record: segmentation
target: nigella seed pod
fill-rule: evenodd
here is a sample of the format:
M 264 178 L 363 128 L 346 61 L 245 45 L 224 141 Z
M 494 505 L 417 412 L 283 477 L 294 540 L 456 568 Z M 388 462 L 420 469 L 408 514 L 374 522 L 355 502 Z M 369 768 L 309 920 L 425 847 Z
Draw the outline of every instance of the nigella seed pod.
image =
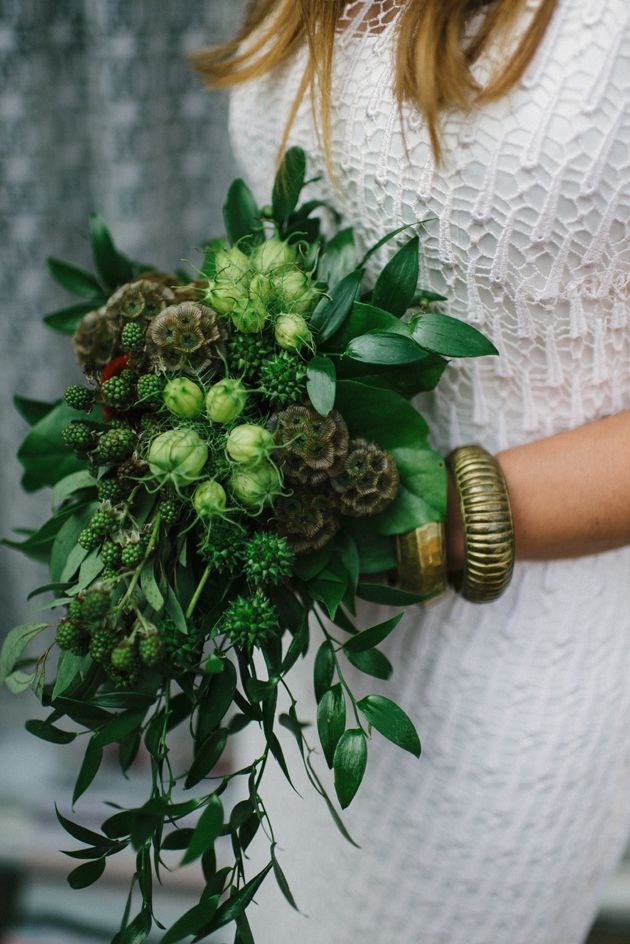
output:
M 209 418 L 214 422 L 228 424 L 237 418 L 244 408 L 247 398 L 247 391 L 239 380 L 231 378 L 225 378 L 209 388 L 206 397 L 206 411 Z
M 297 313 L 283 313 L 277 316 L 274 326 L 274 334 L 277 344 L 282 348 L 288 350 L 297 350 L 304 346 L 310 346 L 313 342 L 312 334 L 304 317 Z
M 184 418 L 193 418 L 201 412 L 204 402 L 204 392 L 196 383 L 185 377 L 176 377 L 166 384 L 163 391 L 163 400 L 168 410 L 175 415 Z
M 195 490 L 193 497 L 193 505 L 198 515 L 202 518 L 210 520 L 225 511 L 227 498 L 224 488 L 220 483 L 213 479 L 209 479 L 198 486 Z
M 280 273 L 273 278 L 274 286 L 278 300 L 284 309 L 300 314 L 306 314 L 311 311 L 320 294 L 315 291 L 309 278 L 299 268 L 295 267 Z
M 237 468 L 230 478 L 230 487 L 235 497 L 245 506 L 259 509 L 272 502 L 281 490 L 281 480 L 277 468 L 269 463 L 265 462 L 254 468 Z
M 170 482 L 176 486 L 185 486 L 197 479 L 207 460 L 208 454 L 208 446 L 195 431 L 189 428 L 180 427 L 162 433 L 153 440 L 149 449 L 148 462 L 151 473 L 162 482 Z
M 267 274 L 283 266 L 294 265 L 297 258 L 297 254 L 295 248 L 286 242 L 274 237 L 260 244 L 253 253 L 251 262 L 254 268 L 260 273 Z
M 234 428 L 230 433 L 226 442 L 226 450 L 230 458 L 236 463 L 252 467 L 257 465 L 267 459 L 275 448 L 274 436 L 263 427 L 252 424 L 243 424 Z
M 228 250 L 219 250 L 214 257 L 215 261 L 215 267 L 217 279 L 238 282 L 244 278 L 250 272 L 250 263 L 248 258 L 236 245 Z

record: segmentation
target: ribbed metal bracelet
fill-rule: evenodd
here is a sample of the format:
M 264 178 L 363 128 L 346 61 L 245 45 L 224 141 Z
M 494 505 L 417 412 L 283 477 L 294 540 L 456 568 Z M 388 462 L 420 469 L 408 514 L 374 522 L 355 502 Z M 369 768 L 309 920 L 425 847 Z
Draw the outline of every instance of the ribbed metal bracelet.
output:
M 470 444 L 453 449 L 444 459 L 453 475 L 459 497 L 464 533 L 464 570 L 450 574 L 450 583 L 469 602 L 489 602 L 498 598 L 510 582 L 514 568 L 515 546 L 513 521 L 507 484 L 497 461 L 488 451 L 478 444 Z

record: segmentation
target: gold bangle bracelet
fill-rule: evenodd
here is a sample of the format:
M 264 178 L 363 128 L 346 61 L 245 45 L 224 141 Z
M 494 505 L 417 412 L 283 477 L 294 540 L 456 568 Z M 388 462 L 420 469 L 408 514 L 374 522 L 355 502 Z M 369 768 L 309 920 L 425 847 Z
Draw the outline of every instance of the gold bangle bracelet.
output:
M 498 598 L 506 588 L 512 577 L 515 553 L 514 529 L 509 496 L 506 482 L 496 458 L 477 443 L 453 449 L 444 460 L 453 475 L 459 497 L 464 533 L 464 569 L 451 574 L 449 579 L 456 590 L 469 602 L 489 602 Z
M 448 585 L 446 559 L 444 521 L 430 522 L 410 532 L 396 536 L 396 552 L 398 564 L 398 581 L 401 588 L 424 597 L 426 601 L 433 599 L 445 592 Z

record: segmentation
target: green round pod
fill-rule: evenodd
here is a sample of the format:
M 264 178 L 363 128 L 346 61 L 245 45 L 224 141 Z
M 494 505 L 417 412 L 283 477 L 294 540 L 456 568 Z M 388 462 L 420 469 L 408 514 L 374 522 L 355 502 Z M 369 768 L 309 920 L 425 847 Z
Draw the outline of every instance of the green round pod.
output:
M 210 519 L 222 514 L 225 510 L 227 501 L 227 497 L 223 487 L 217 480 L 210 479 L 197 486 L 193 496 L 193 505 L 197 513 L 201 518 Z
M 273 435 L 263 427 L 253 424 L 241 424 L 231 431 L 226 442 L 226 449 L 229 457 L 238 464 L 249 466 L 255 466 L 268 458 L 275 447 L 275 441 Z
M 280 492 L 282 483 L 278 469 L 270 463 L 264 462 L 254 468 L 245 467 L 236 469 L 230 478 L 230 487 L 234 495 L 243 505 L 250 507 L 261 508 L 265 505 L 271 503 Z
M 159 434 L 149 447 L 148 462 L 151 473 L 161 481 L 169 481 L 178 486 L 188 485 L 198 478 L 208 458 L 208 447 L 195 430 L 184 427 L 179 427 Z
M 202 411 L 204 402 L 204 393 L 200 386 L 188 378 L 184 377 L 177 377 L 166 383 L 162 394 L 164 403 L 169 411 L 180 418 L 192 418 L 198 415 Z
M 247 399 L 247 391 L 239 380 L 231 378 L 225 378 L 208 388 L 205 401 L 207 415 L 214 422 L 225 424 L 233 422 L 243 410 Z

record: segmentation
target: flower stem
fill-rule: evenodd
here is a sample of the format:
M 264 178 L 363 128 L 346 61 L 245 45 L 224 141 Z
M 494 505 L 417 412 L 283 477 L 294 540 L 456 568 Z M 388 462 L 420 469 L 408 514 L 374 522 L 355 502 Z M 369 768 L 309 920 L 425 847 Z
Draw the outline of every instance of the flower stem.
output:
M 207 566 L 200 580 L 198 585 L 185 613 L 186 620 L 191 617 L 207 581 L 211 573 L 211 567 Z
M 128 588 L 118 605 L 117 609 L 122 610 L 124 606 L 131 596 L 140 576 L 142 570 L 146 561 L 152 552 L 155 546 L 159 532 L 161 513 L 158 511 L 155 518 L 149 542 L 142 560 L 135 570 Z

